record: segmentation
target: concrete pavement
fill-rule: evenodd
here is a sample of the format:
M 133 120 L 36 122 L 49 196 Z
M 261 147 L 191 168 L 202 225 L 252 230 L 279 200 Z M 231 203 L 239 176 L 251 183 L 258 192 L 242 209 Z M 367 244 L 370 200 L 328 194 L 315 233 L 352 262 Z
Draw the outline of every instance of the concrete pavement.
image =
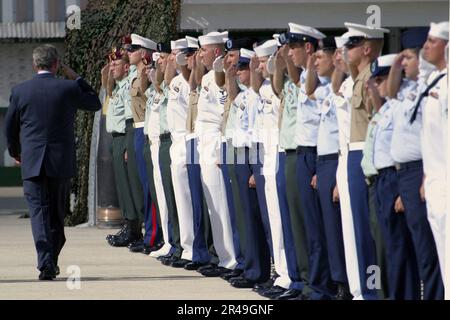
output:
M 258 300 L 262 297 L 248 289 L 236 289 L 220 278 L 206 278 L 194 271 L 187 271 L 164 266 L 155 259 L 141 254 L 132 254 L 125 248 L 112 248 L 105 242 L 105 236 L 115 230 L 100 230 L 96 228 L 66 228 L 67 243 L 60 257 L 61 276 L 54 282 L 41 282 L 37 280 L 38 272 L 35 267 L 36 263 L 36 255 L 31 232 L 30 221 L 26 219 L 19 219 L 17 215 L 0 215 L 0 299 L 51 299 L 62 300 L 73 299 L 102 300 L 107 299 L 194 300 Z M 69 290 L 66 284 L 66 279 L 71 273 L 66 273 L 67 268 L 72 265 L 79 266 L 81 273 L 81 290 Z

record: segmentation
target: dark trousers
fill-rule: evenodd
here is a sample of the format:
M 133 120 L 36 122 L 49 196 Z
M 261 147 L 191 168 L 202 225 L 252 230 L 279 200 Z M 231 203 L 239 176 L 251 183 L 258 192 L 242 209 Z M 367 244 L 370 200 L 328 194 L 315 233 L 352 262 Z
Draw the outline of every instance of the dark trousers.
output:
M 444 298 L 444 290 L 436 248 L 435 242 L 427 216 L 426 204 L 421 200 L 419 191 L 423 180 L 423 167 L 420 161 L 405 166 L 397 172 L 398 176 L 398 180 L 399 192 L 404 204 L 406 222 L 411 233 L 417 259 L 420 277 L 423 282 L 424 287 L 423 298 L 426 300 L 440 300 Z
M 243 208 L 244 216 L 244 220 L 246 248 L 244 266 L 244 272 L 243 276 L 248 280 L 257 283 L 264 282 L 268 280 L 270 276 L 270 269 L 271 265 L 270 258 L 270 250 L 268 245 L 261 214 L 258 204 L 258 197 L 256 189 L 249 188 L 249 180 L 253 173 L 249 158 L 249 148 L 237 148 L 236 155 L 238 161 L 235 167 L 237 182 L 239 187 L 241 203 Z
M 131 213 L 127 218 L 129 220 L 136 220 L 143 221 L 144 219 L 145 206 L 144 205 L 144 195 L 142 187 L 139 176 L 138 167 L 136 158 L 135 145 L 135 130 L 132 122 L 127 122 L 126 129 L 126 138 L 127 160 L 127 168 L 128 178 L 130 189 L 131 194 L 135 208 L 135 212 Z
M 384 237 L 382 233 L 381 228 L 378 217 L 378 210 L 379 206 L 377 202 L 377 194 L 376 188 L 375 177 L 372 177 L 370 183 L 367 188 L 368 188 L 369 202 L 369 207 L 370 225 L 371 233 L 375 243 L 377 263 L 379 267 L 381 272 L 380 276 L 381 284 L 381 288 L 377 289 L 379 299 L 384 299 L 388 297 L 388 286 L 387 265 L 386 246 Z
M 151 247 L 163 241 L 162 231 L 157 198 L 155 184 L 154 185 L 153 169 L 154 171 L 151 155 L 150 145 L 147 138 L 144 144 L 143 154 L 146 164 L 146 170 L 149 189 L 151 202 L 151 213 L 145 217 L 144 224 L 144 244 L 151 246 Z
M 378 209 L 378 218 L 380 227 L 385 240 L 387 260 L 388 294 L 389 298 L 395 300 L 416 300 L 420 299 L 420 282 L 412 239 L 406 223 L 405 215 L 396 213 L 395 210 L 395 201 L 399 195 L 397 173 L 395 168 L 387 168 L 379 171 L 376 181 L 376 190 Z
M 124 157 L 126 150 L 126 139 L 125 135 L 113 135 L 112 146 L 112 152 L 114 173 L 119 204 L 122 213 L 123 219 L 129 219 L 130 216 L 133 216 L 136 211 L 131 193 L 131 190 L 128 178 L 127 168 L 127 164 Z
M 367 300 L 378 300 L 376 289 L 367 287 L 368 279 L 371 284 L 370 276 L 372 275 L 369 267 L 377 265 L 376 250 L 374 241 L 371 233 L 370 226 L 369 201 L 368 190 L 364 175 L 361 167 L 362 155 L 362 151 L 350 151 L 348 157 L 348 180 L 350 197 L 355 233 L 355 237 L 358 260 L 362 297 Z
M 24 194 L 27 201 L 30 213 L 31 224 L 33 236 L 37 253 L 38 263 L 37 268 L 41 271 L 48 266 L 58 265 L 58 258 L 66 240 L 64 232 L 64 223 L 65 213 L 68 209 L 68 201 L 70 193 L 70 179 L 66 179 L 47 177 L 44 172 L 38 177 L 31 178 L 23 181 Z
M 198 155 L 196 139 L 187 140 L 187 170 L 193 210 L 194 233 L 193 254 L 193 262 L 208 263 L 211 259 L 208 249 L 209 247 L 213 248 L 212 239 L 212 234 L 208 238 L 205 233 L 207 229 L 211 232 L 211 228 L 205 228 L 205 225 L 209 225 L 209 216 L 205 199 L 204 200 L 203 189 L 201 179 L 201 171 L 200 166 L 198 163 Z M 211 239 L 211 243 L 208 244 L 206 240 L 207 238 Z M 216 255 L 217 262 L 218 264 L 218 259 Z
M 344 284 L 348 283 L 346 268 L 342 229 L 342 223 L 339 202 L 333 202 L 333 192 L 336 186 L 336 174 L 338 163 L 338 156 L 336 153 L 336 159 L 319 158 L 317 162 L 317 190 L 319 197 L 321 207 L 327 247 L 329 266 L 331 274 L 331 278 L 334 282 Z
M 288 203 L 287 199 L 286 182 L 285 172 L 286 168 L 286 152 L 278 152 L 278 169 L 276 173 L 277 191 L 282 225 L 285 254 L 289 278 L 292 280 L 290 288 L 299 290 L 300 292 L 304 287 L 304 283 L 301 282 L 300 273 L 297 263 L 296 256 L 294 239 Z M 301 286 L 296 287 L 299 283 Z
M 160 139 L 159 162 L 161 173 L 164 192 L 168 209 L 169 217 L 170 234 L 171 244 L 173 248 L 175 257 L 181 258 L 182 250 L 180 240 L 179 225 L 178 216 L 174 193 L 173 188 L 171 171 L 171 167 L 170 148 L 172 144 L 171 140 L 170 135 L 162 135 Z
M 309 286 L 315 291 L 310 294 L 313 299 L 322 299 L 329 298 L 334 295 L 331 284 L 331 278 L 328 261 L 326 242 L 321 210 L 318 195 L 316 190 L 312 188 L 311 183 L 313 177 L 316 173 L 316 168 L 317 154 L 315 148 L 307 148 L 299 147 L 297 154 L 297 176 L 301 202 L 303 208 L 305 225 L 309 256 Z
M 237 266 L 234 268 L 242 270 L 244 267 L 244 254 L 241 245 L 241 239 L 244 235 L 239 232 L 238 222 L 242 222 L 242 220 L 238 218 L 238 211 L 239 213 L 243 210 L 239 210 L 240 205 L 238 197 L 235 199 L 233 190 L 232 181 L 232 173 L 233 175 L 233 179 L 235 178 L 234 173 L 234 149 L 227 149 L 227 143 L 222 143 L 222 153 L 221 170 L 223 177 L 225 187 L 226 191 L 227 200 L 229 211 L 233 237 L 233 242 L 236 256 Z
M 147 172 L 146 163 L 144 156 L 144 152 L 145 136 L 143 132 L 143 128 L 136 128 L 135 131 L 135 153 L 137 168 L 139 176 L 139 180 L 143 191 L 144 203 L 144 218 L 139 220 L 142 221 L 147 225 L 147 228 L 150 232 L 150 240 L 152 237 L 151 233 L 153 229 L 152 225 L 154 220 L 156 223 L 156 213 L 153 217 L 152 203 L 150 195 L 149 184 Z
M 290 216 L 292 235 L 294 243 L 294 250 L 298 272 L 298 279 L 296 275 L 289 273 L 292 281 L 291 288 L 301 291 L 303 290 L 309 278 L 308 263 L 308 252 L 305 227 L 303 211 L 300 200 L 300 193 L 297 180 L 297 155 L 296 150 L 286 150 L 285 168 L 284 172 L 286 183 L 286 195 Z
M 271 232 L 268 212 L 265 191 L 265 179 L 262 171 L 263 167 L 264 148 L 261 143 L 257 143 L 249 150 L 250 154 L 249 158 L 251 164 L 251 168 L 256 184 L 257 195 L 263 226 L 266 238 L 270 251 L 272 258 L 273 256 L 273 250 Z

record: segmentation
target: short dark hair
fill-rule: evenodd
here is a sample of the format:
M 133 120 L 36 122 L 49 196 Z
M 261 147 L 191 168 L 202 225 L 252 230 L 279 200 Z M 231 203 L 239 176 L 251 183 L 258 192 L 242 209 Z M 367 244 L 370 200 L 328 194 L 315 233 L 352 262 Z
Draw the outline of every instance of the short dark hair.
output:
M 33 63 L 37 69 L 48 70 L 58 61 L 58 54 L 57 50 L 55 46 L 48 44 L 46 44 L 41 46 L 37 47 L 33 50 Z

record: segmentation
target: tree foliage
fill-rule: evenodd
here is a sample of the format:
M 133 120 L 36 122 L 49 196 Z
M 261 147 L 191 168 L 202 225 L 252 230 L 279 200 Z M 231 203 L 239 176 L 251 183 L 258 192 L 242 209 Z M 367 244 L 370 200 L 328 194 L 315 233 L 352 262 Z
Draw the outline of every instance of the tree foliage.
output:
M 136 33 L 152 39 L 156 42 L 171 40 L 176 36 L 180 9 L 180 0 L 91 0 L 81 16 L 81 30 L 67 30 L 67 35 L 65 40 L 66 50 L 64 61 L 86 79 L 94 87 L 99 91 L 101 82 L 100 71 L 105 64 L 105 55 L 111 50 L 112 46 L 118 44 L 122 36 L 132 33 Z M 94 114 L 86 112 L 79 111 L 76 120 L 76 143 L 77 149 L 76 153 L 78 172 L 72 183 L 72 191 L 75 196 L 74 210 L 66 217 L 66 223 L 71 226 L 86 222 L 88 217 L 87 204 L 89 168 L 89 156 Z

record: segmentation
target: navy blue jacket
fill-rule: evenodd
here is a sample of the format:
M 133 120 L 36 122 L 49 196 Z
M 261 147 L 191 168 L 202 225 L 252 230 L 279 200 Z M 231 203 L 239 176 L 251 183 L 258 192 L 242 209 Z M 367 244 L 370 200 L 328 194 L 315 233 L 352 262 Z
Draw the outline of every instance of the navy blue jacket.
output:
M 75 153 L 74 122 L 77 109 L 96 111 L 101 109 L 101 104 L 94 89 L 81 78 L 74 81 L 59 79 L 48 73 L 37 75 L 32 79 L 13 87 L 10 99 L 10 104 L 5 118 L 7 143 L 9 152 L 12 157 L 21 159 L 22 175 L 23 180 L 39 176 L 44 167 L 46 176 L 57 178 L 72 178 L 75 174 Z

